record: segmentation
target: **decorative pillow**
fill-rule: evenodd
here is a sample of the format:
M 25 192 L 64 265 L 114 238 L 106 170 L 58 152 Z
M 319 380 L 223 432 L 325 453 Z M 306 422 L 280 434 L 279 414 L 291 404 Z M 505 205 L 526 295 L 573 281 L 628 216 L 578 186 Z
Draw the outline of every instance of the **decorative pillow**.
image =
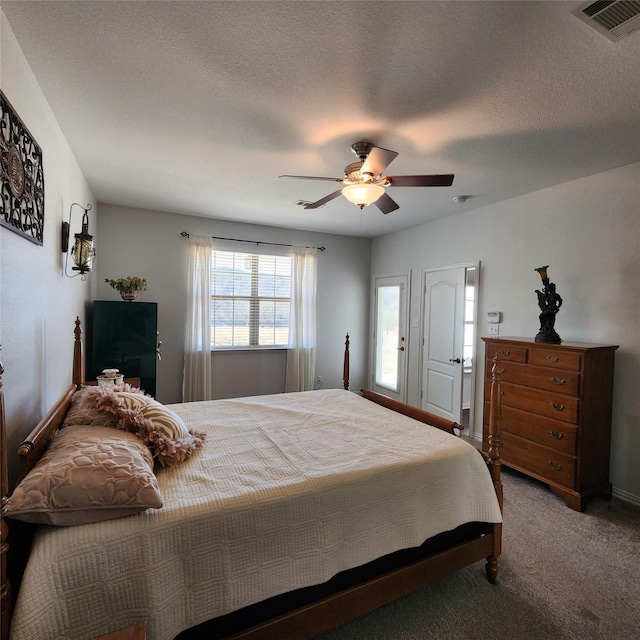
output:
M 84 386 L 78 390 L 73 394 L 71 405 L 62 423 L 62 427 L 77 425 L 116 426 L 117 420 L 114 416 L 106 412 L 96 410 L 93 396 L 100 393 L 97 386 Z
M 171 466 L 184 462 L 203 446 L 205 434 L 189 430 L 178 415 L 151 397 L 147 395 L 103 387 L 99 396 L 94 397 L 96 409 L 114 414 L 119 418 L 118 427 L 136 434 L 150 446 L 159 462 L 164 466 Z
M 7 502 L 7 516 L 28 522 L 64 526 L 90 523 L 128 516 L 150 508 L 161 508 L 163 502 L 153 470 L 153 459 L 147 446 L 132 434 L 108 427 L 71 425 L 58 432 L 41 459 L 19 484 Z
M 62 427 L 77 425 L 117 426 L 118 418 L 111 413 L 103 410 L 96 409 L 97 400 L 101 395 L 100 386 L 84 386 L 74 393 L 71 405 L 62 424 Z M 114 388 L 130 393 L 143 394 L 144 392 L 126 383 Z

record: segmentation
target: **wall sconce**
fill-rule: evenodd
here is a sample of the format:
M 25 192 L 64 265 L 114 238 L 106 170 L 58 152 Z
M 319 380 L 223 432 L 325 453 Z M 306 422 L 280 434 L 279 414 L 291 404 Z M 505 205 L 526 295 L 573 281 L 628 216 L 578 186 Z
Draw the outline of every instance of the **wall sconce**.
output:
M 92 268 L 92 264 L 95 257 L 95 249 L 93 245 L 93 236 L 89 234 L 88 227 L 88 212 L 91 208 L 90 204 L 85 208 L 77 203 L 73 203 L 70 208 L 69 222 L 62 222 L 62 252 L 66 254 L 64 273 L 69 277 L 81 276 L 82 280 L 86 280 L 86 273 L 91 272 Z M 81 232 L 74 234 L 74 244 L 71 250 L 72 258 L 75 264 L 71 270 L 79 272 L 72 275 L 68 275 L 67 268 L 69 253 L 69 239 L 72 214 L 74 205 L 83 208 L 84 212 Z

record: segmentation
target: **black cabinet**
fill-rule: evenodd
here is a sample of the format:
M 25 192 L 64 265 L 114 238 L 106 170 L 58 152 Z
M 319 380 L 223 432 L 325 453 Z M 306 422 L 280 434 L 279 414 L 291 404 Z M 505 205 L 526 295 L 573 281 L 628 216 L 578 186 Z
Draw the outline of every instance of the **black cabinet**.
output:
M 108 301 L 94 301 L 91 325 L 90 347 L 87 351 L 87 379 L 94 380 L 107 368 L 117 368 L 126 378 L 137 377 L 141 378 L 141 388 L 147 393 L 155 397 L 156 393 L 156 371 L 158 342 L 157 319 L 157 303 Z

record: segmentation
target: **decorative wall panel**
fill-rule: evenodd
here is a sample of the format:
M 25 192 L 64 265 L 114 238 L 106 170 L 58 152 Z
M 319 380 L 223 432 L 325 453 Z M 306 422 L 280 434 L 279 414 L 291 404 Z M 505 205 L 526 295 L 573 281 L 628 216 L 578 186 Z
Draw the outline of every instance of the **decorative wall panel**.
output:
M 1 90 L 0 93 L 0 177 L 1 181 L 0 202 L 0 225 L 6 227 L 39 245 L 43 245 L 44 215 L 44 179 L 42 161 L 42 151 Z

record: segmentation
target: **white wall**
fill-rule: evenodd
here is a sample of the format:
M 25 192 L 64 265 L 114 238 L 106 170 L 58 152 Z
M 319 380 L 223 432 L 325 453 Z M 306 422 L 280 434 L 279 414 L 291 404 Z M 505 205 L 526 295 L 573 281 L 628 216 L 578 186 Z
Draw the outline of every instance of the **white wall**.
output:
M 36 245 L 6 228 L 0 227 L 0 356 L 4 365 L 3 388 L 5 398 L 9 452 L 15 452 L 20 442 L 38 422 L 70 382 L 71 376 L 74 321 L 76 316 L 84 317 L 84 301 L 92 298 L 92 275 L 84 282 L 78 277 L 70 280 L 62 275 L 61 222 L 68 219 L 71 203 L 91 204 L 90 231 L 95 234 L 95 200 L 2 11 L 0 11 L 0 87 L 16 112 L 42 150 L 45 185 L 45 221 L 43 246 Z M 72 233 L 80 232 L 79 209 L 75 206 Z M 15 474 L 15 456 L 9 455 L 11 480 Z
M 137 275 L 148 279 L 148 290 L 138 295 L 138 300 L 158 302 L 159 330 L 162 343 L 162 359 L 158 364 L 157 398 L 167 404 L 181 401 L 184 334 L 186 319 L 187 241 L 179 232 L 270 242 L 326 247 L 325 252 L 318 252 L 317 315 L 317 374 L 323 376 L 323 388 L 339 388 L 342 384 L 342 363 L 345 333 L 351 334 L 351 371 L 352 389 L 364 385 L 367 363 L 370 246 L 372 241 L 365 239 L 250 225 L 176 214 L 128 208 L 100 203 L 98 217 L 98 229 L 100 240 L 96 265 L 98 276 L 96 299 L 117 300 L 119 296 L 103 279 Z M 247 395 L 282 391 L 279 381 L 282 371 L 281 363 L 271 361 L 273 354 L 267 354 L 268 362 L 254 354 L 223 354 L 219 361 L 225 363 L 215 370 L 225 377 L 218 385 L 216 396 Z M 247 250 L 251 245 L 238 243 L 239 250 Z M 273 376 L 264 375 L 269 368 Z
M 539 329 L 537 300 L 534 291 L 541 283 L 535 268 L 548 264 L 550 278 L 565 301 L 556 319 L 556 329 L 563 340 L 620 345 L 616 357 L 611 464 L 611 479 L 617 495 L 640 504 L 640 395 L 635 387 L 640 377 L 640 187 L 640 162 L 487 207 L 470 211 L 374 240 L 372 250 L 372 275 L 402 270 L 412 270 L 412 318 L 420 317 L 420 286 L 422 270 L 473 261 L 481 261 L 479 289 L 479 318 L 492 309 L 504 312 L 499 335 L 534 337 Z M 413 332 L 409 344 L 409 402 L 418 405 L 419 332 Z M 475 373 L 477 390 L 482 389 L 484 343 L 480 345 Z M 479 433 L 482 417 L 482 394 L 479 390 L 475 399 L 474 430 Z M 487 335 L 489 326 L 481 321 L 479 327 L 480 336 Z

